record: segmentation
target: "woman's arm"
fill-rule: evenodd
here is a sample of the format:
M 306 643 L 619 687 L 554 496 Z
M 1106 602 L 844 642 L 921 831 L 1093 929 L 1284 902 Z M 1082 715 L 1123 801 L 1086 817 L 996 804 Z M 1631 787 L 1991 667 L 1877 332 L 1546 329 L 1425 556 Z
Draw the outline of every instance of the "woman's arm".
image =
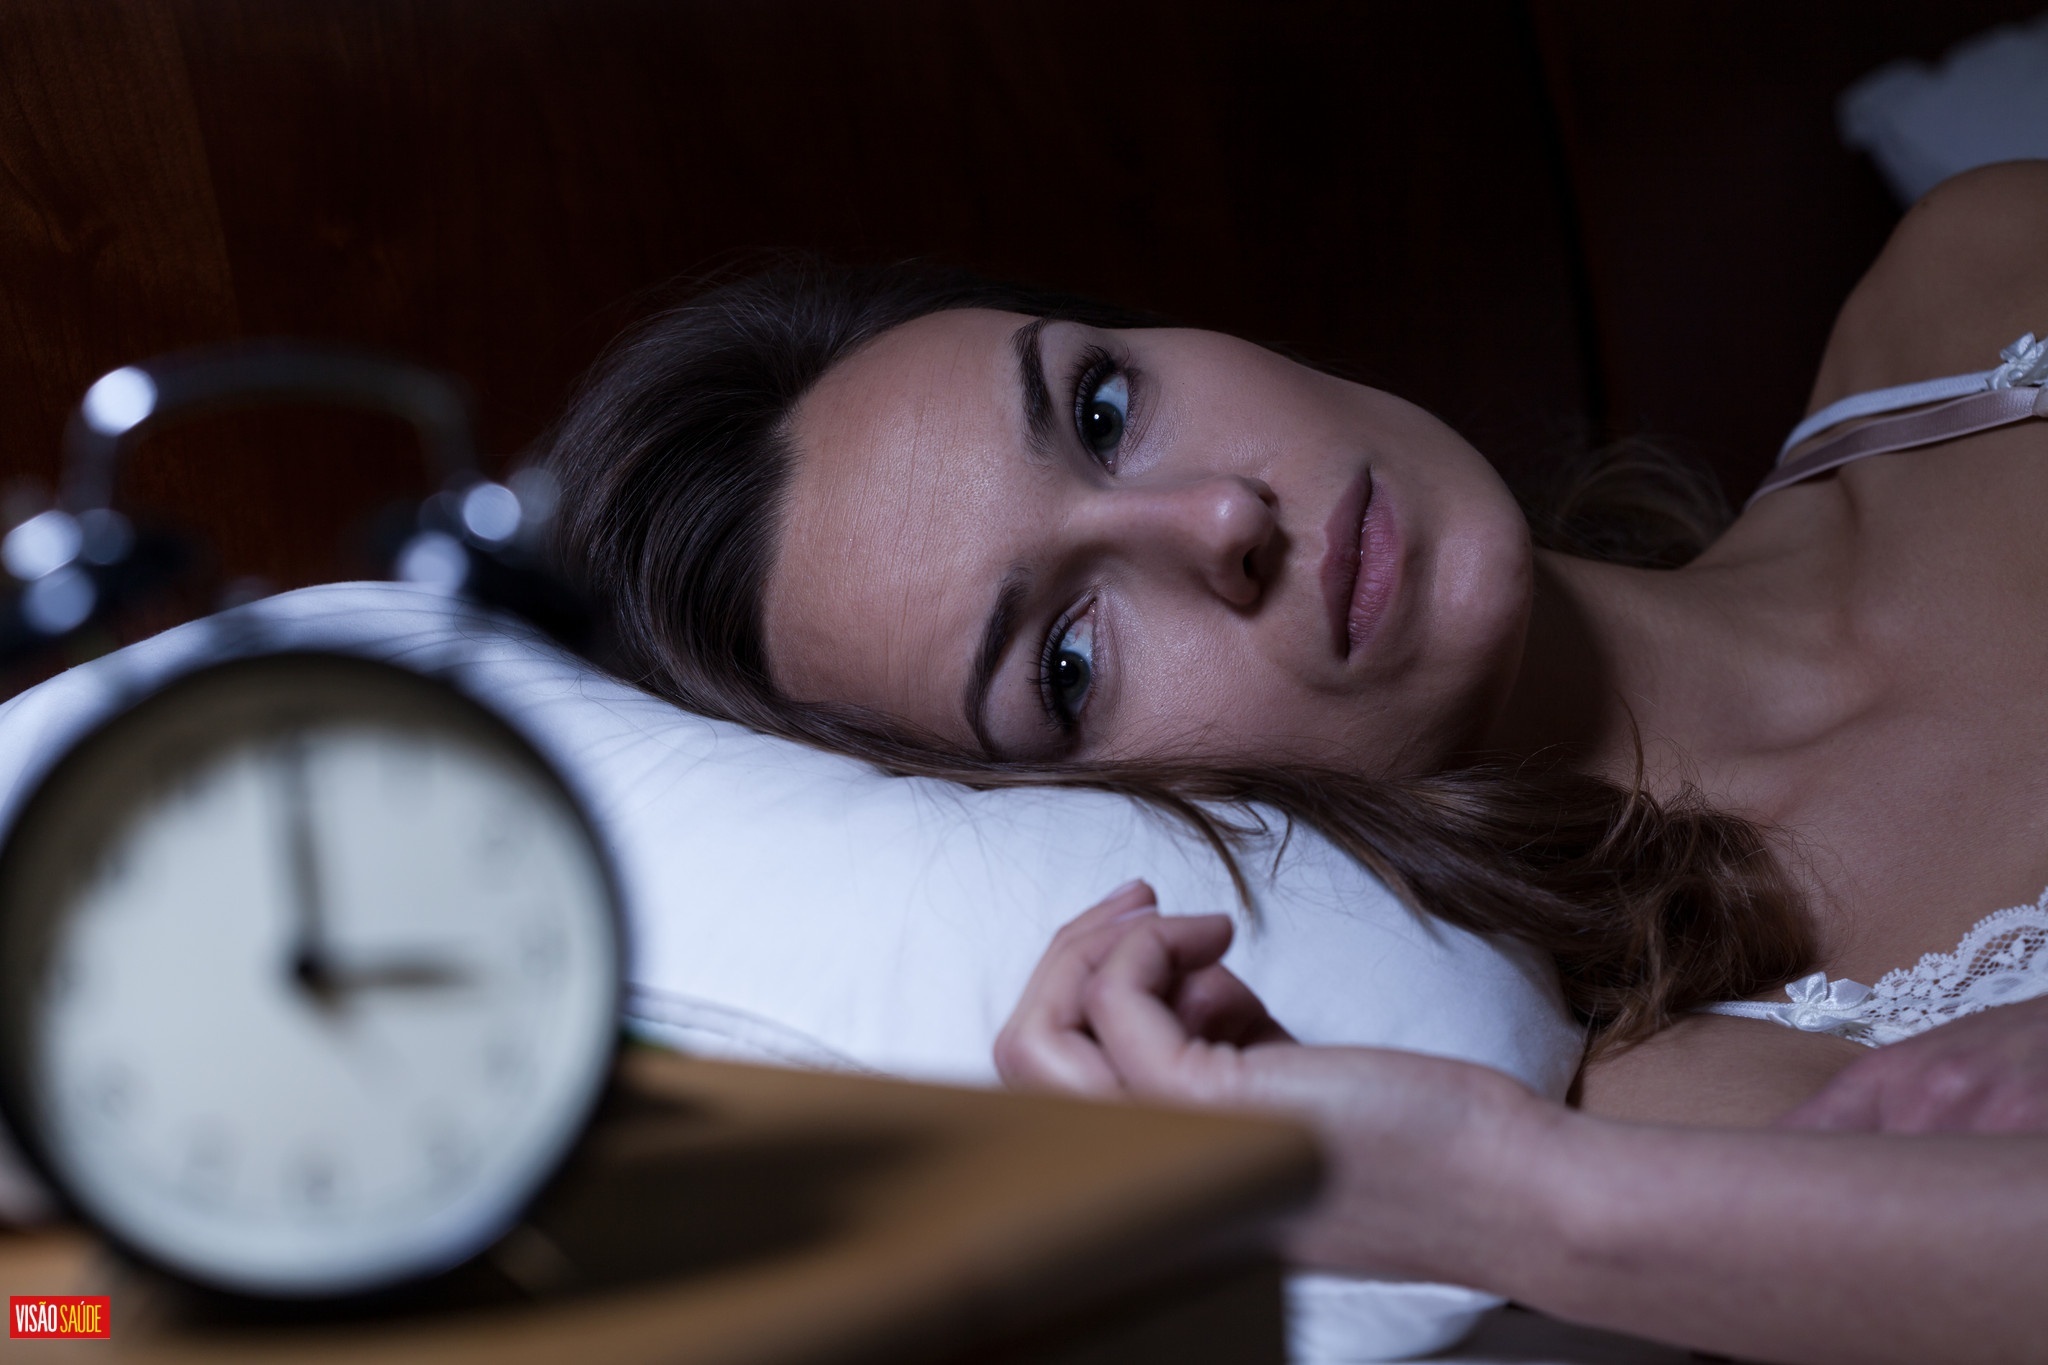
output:
M 1534 1173 L 1506 1177 L 1502 1196 L 1525 1203 L 1524 1224 L 1555 1251 L 1530 1255 L 1527 1235 L 1474 1246 L 1487 1286 L 1552 1313 L 1727 1354 L 1792 1362 L 2014 1361 L 2048 1359 L 2048 1137 L 1898 1136 L 1686 1129 L 1618 1124 L 1564 1112 L 1539 1125 L 1529 1158 Z
M 1616 1123 L 1567 1110 L 1484 1068 L 1404 1053 L 1245 1040 L 1283 1038 L 1248 990 L 1216 964 L 1231 934 L 1224 917 L 1159 919 L 1132 903 L 1077 920 L 1041 966 L 997 1052 L 1011 1082 L 1182 1103 L 1263 1108 L 1297 1114 L 1319 1128 L 1332 1166 L 1331 1184 L 1315 1212 L 1294 1231 L 1290 1250 L 1305 1264 L 1477 1284 L 1557 1315 L 1723 1353 L 1791 1362 L 2006 1361 L 2048 1356 L 2048 1138 L 1719 1131 Z

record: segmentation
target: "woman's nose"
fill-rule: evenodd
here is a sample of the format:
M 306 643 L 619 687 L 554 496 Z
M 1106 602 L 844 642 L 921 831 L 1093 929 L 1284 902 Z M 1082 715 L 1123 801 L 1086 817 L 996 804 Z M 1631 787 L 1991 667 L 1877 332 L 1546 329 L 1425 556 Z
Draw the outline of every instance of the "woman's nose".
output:
M 1103 492 L 1100 531 L 1119 552 L 1166 568 L 1192 571 L 1208 590 L 1236 606 L 1247 607 L 1257 603 L 1270 572 L 1266 552 L 1279 538 L 1273 490 L 1258 479 L 1233 475 L 1219 475 L 1171 485 L 1128 485 Z

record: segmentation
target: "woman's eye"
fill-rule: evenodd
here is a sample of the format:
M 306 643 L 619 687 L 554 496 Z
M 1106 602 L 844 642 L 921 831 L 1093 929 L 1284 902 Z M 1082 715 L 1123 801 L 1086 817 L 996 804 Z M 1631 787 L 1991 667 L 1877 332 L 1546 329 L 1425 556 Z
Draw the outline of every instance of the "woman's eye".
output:
M 1091 611 L 1056 629 L 1048 639 L 1041 668 L 1040 686 L 1047 709 L 1056 723 L 1064 729 L 1071 729 L 1085 704 L 1093 678 L 1093 615 Z
M 1129 413 L 1129 390 L 1126 376 L 1121 371 L 1111 371 L 1087 384 L 1078 404 L 1078 426 L 1082 441 L 1098 458 L 1114 455 L 1124 433 Z

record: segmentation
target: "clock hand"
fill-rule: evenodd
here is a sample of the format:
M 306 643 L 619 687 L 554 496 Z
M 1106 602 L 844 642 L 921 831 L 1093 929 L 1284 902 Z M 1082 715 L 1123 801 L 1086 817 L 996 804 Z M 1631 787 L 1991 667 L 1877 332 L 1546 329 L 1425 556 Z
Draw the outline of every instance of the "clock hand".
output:
M 296 983 L 321 1007 L 330 1009 L 337 1003 L 327 945 L 304 734 L 295 732 L 279 745 L 284 804 L 287 822 L 286 838 L 295 920 L 295 934 L 289 971 Z
M 396 958 L 384 961 L 370 961 L 356 964 L 328 962 L 324 965 L 324 988 L 335 996 L 367 990 L 421 990 L 461 988 L 470 984 L 470 974 L 459 967 L 445 962 L 415 958 Z

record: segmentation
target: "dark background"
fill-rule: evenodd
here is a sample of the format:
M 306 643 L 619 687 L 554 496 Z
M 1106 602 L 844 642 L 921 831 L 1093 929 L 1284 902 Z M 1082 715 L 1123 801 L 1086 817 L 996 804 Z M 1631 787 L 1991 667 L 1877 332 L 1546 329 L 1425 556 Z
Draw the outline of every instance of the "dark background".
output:
M 1772 0 L 1441 0 L 1401 3 L 1164 0 L 0 0 L 0 484 L 51 483 L 63 417 L 98 372 L 166 348 L 283 332 L 387 347 L 460 374 L 476 394 L 486 449 L 502 458 L 534 438 L 604 342 L 689 277 L 769 247 L 816 248 L 845 261 L 928 256 L 1082 291 L 1270 342 L 1425 403 L 1524 481 L 1585 444 L 1645 434 L 1707 460 L 1739 499 L 1800 413 L 1834 311 L 1897 217 L 1874 172 L 1837 142 L 1831 104 L 1850 81 L 1897 55 L 1932 59 L 1953 41 L 2039 5 L 1978 0 L 1882 4 Z M 369 418 L 276 414 L 210 421 L 147 446 L 127 486 L 129 505 L 200 530 L 219 547 L 219 570 L 289 586 L 351 572 L 342 533 L 386 499 L 422 484 L 407 444 Z

